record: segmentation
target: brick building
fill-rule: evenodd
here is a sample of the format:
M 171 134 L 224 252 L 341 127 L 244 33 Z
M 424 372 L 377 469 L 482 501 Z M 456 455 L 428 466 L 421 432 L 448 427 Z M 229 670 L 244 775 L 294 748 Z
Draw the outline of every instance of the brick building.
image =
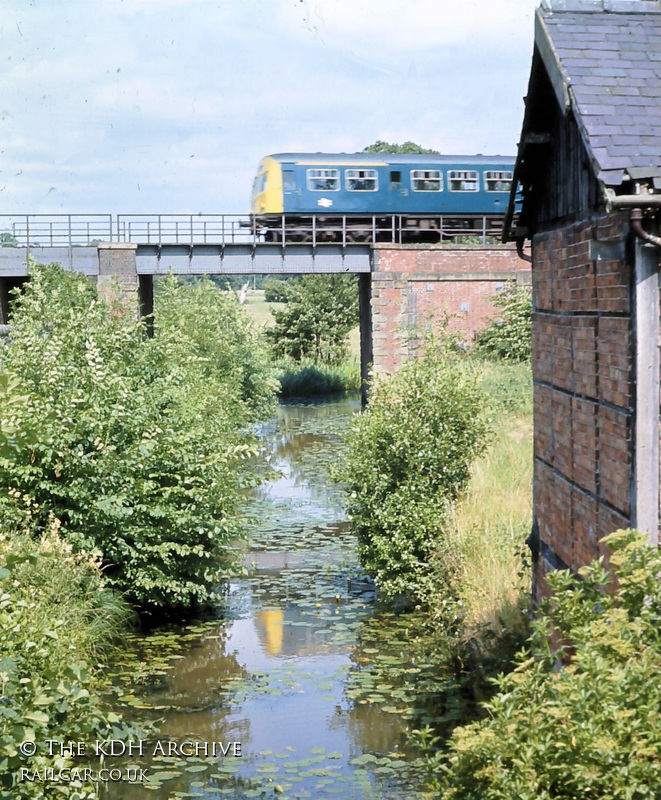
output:
M 546 593 L 545 573 L 556 568 L 577 568 L 605 552 L 599 538 L 618 528 L 632 526 L 648 532 L 651 543 L 658 544 L 659 510 L 659 221 L 661 205 L 661 4 L 652 0 L 545 0 L 536 12 L 534 53 L 514 180 L 523 196 L 522 212 L 513 223 L 514 195 L 510 201 L 503 240 L 531 244 L 534 307 L 533 322 L 533 371 L 535 412 L 534 527 L 530 540 L 534 558 L 534 600 Z

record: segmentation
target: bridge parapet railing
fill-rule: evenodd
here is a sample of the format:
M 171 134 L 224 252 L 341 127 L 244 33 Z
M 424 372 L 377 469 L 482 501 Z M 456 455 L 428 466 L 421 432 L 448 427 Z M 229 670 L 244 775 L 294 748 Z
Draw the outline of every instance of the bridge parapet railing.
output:
M 137 244 L 187 245 L 202 244 L 251 244 L 260 240 L 260 232 L 254 220 L 245 215 L 213 214 L 175 214 L 153 215 L 131 214 L 117 216 L 117 239 L 121 242 L 131 242 Z
M 282 246 L 305 243 L 314 247 L 326 244 L 363 244 L 452 243 L 486 242 L 500 237 L 503 215 L 422 215 L 383 215 L 277 214 L 257 217 L 233 214 L 156 214 L 92 215 L 72 214 L 38 215 L 0 215 L 0 245 L 7 247 L 68 247 L 111 242 L 163 245 L 188 245 L 276 244 Z
M 4 247 L 67 247 L 93 245 L 100 241 L 113 241 L 113 220 L 111 214 L 56 214 L 12 215 L 0 214 L 0 245 Z

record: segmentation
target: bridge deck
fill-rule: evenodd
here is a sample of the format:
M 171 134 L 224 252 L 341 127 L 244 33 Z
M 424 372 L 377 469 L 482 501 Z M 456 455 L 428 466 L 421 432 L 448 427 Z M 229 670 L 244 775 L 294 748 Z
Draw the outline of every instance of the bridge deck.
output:
M 487 216 L 416 215 L 414 220 L 400 215 L 306 215 L 273 217 L 268 228 L 252 217 L 244 215 L 61 215 L 0 215 L 0 277 L 21 277 L 27 274 L 26 262 L 29 256 L 40 262 L 58 262 L 71 269 L 91 275 L 98 274 L 98 248 L 105 245 L 135 247 L 138 275 L 165 274 L 170 271 L 180 274 L 225 273 L 250 274 L 286 273 L 370 273 L 370 251 L 373 246 L 421 241 L 431 244 L 450 243 L 467 234 L 483 242 L 499 233 L 503 217 Z
M 344 246 L 327 244 L 323 248 L 301 243 L 288 245 L 284 248 L 275 244 L 201 245 L 184 246 L 178 245 L 138 245 L 136 256 L 137 273 L 145 275 L 166 274 L 171 271 L 176 274 L 276 274 L 305 273 L 369 273 L 371 269 L 370 246 L 352 244 Z

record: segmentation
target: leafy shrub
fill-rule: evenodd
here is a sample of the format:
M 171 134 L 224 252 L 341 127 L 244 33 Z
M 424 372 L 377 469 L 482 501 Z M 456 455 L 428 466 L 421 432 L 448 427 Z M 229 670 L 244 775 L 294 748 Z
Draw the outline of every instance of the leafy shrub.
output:
M 580 569 L 581 580 L 564 571 L 547 576 L 556 594 L 535 623 L 530 652 L 521 652 L 516 670 L 497 681 L 500 692 L 487 706 L 488 718 L 454 732 L 449 758 L 435 758 L 435 780 L 438 796 L 444 800 L 466 800 L 470 798 L 516 798 L 522 800 L 546 798 L 615 800 L 621 798 L 652 800 L 657 797 L 661 778 L 661 731 L 659 727 L 661 646 L 659 622 L 661 615 L 661 558 L 658 548 L 648 546 L 640 534 L 621 530 L 604 539 L 614 552 L 611 561 L 617 581 L 615 587 L 600 561 Z M 553 649 L 554 635 L 562 644 Z
M 238 535 L 235 513 L 241 486 L 240 463 L 253 451 L 245 427 L 267 400 L 268 381 L 254 353 L 255 347 L 233 306 L 211 294 L 218 291 L 209 284 L 191 288 L 192 296 L 173 279 L 166 284 L 159 298 L 154 339 L 147 339 L 142 325 L 100 301 L 87 279 L 53 265 L 33 267 L 31 279 L 14 309 L 11 345 L 3 352 L 3 370 L 21 401 L 0 410 L 0 426 L 11 439 L 12 431 L 40 431 L 36 442 L 19 437 L 0 453 L 0 500 L 12 514 L 11 491 L 27 496 L 39 511 L 36 530 L 44 530 L 51 515 L 62 521 L 62 534 L 80 550 L 102 552 L 108 583 L 141 603 L 167 608 L 184 607 L 209 601 L 234 564 L 233 543 Z
M 529 361 L 531 357 L 532 294 L 529 288 L 517 285 L 513 282 L 508 282 L 503 289 L 493 300 L 494 304 L 502 310 L 501 314 L 476 336 L 476 351 L 482 355 L 512 363 Z
M 272 411 L 277 385 L 270 372 L 263 345 L 254 329 L 252 322 L 232 292 L 221 291 L 208 277 L 198 279 L 191 283 L 170 275 L 157 283 L 155 303 L 155 336 L 177 341 L 184 358 L 196 361 L 204 385 L 221 386 L 235 394 L 243 407 L 242 419 L 249 422 Z
M 298 361 L 306 359 L 328 364 L 336 364 L 346 358 L 348 349 L 348 334 L 358 323 L 358 291 L 355 276 L 329 274 L 331 275 L 307 275 L 291 282 L 288 291 L 288 301 L 285 308 L 274 313 L 275 325 L 265 331 L 276 357 L 288 357 Z
M 103 678 L 89 665 L 97 663 L 109 646 L 125 629 L 132 615 L 128 605 L 105 586 L 97 559 L 84 554 L 76 554 L 59 535 L 59 522 L 53 517 L 39 544 L 30 537 L 31 520 L 37 511 L 29 500 L 18 497 L 22 527 L 4 526 L 0 538 L 0 692 L 0 798 L 4 800 L 43 797 L 44 784 L 20 780 L 20 767 L 28 767 L 31 771 L 72 766 L 70 758 L 58 754 L 52 758 L 44 750 L 46 740 L 89 742 L 109 738 L 121 739 L 140 738 L 145 733 L 125 723 L 98 700 Z M 65 783 L 58 786 L 56 796 L 72 800 L 96 796 L 94 792 Z M 25 740 L 37 742 L 39 748 L 36 755 L 28 759 L 19 752 L 18 747 Z
M 289 283 L 286 281 L 273 278 L 270 278 L 264 282 L 264 298 L 266 302 L 282 302 L 280 303 L 288 302 L 289 292 Z
M 430 573 L 430 555 L 443 541 L 443 529 L 449 506 L 468 479 L 470 465 L 487 438 L 488 426 L 484 418 L 485 398 L 477 387 L 475 379 L 460 368 L 445 349 L 429 348 L 422 357 L 405 365 L 396 375 L 374 382 L 367 411 L 356 419 L 349 441 L 346 458 L 338 474 L 346 484 L 349 514 L 359 541 L 359 554 L 364 567 L 375 579 L 382 594 L 389 598 L 402 594 L 410 598 L 424 598 Z
M 303 397 L 311 397 L 350 392 L 359 390 L 361 386 L 360 368 L 355 360 L 348 360 L 336 365 L 305 363 L 295 366 L 287 366 L 279 372 L 278 377 L 281 387 L 279 395 L 284 398 Z

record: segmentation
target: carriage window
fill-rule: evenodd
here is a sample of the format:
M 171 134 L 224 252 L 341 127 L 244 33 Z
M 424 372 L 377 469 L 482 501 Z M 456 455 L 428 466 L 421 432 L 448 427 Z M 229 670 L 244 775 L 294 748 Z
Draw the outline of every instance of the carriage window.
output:
M 339 191 L 340 187 L 340 183 L 339 170 L 335 169 L 307 169 L 307 188 L 311 191 Z
M 508 192 L 510 191 L 513 175 L 512 171 L 484 171 L 484 178 L 486 190 L 490 192 Z
M 284 191 L 292 191 L 296 190 L 296 182 L 293 170 L 283 170 L 283 187 Z
M 377 171 L 373 169 L 367 169 L 363 170 L 355 169 L 346 169 L 345 174 L 346 189 L 349 191 L 378 191 L 378 178 Z
M 469 170 L 452 170 L 448 172 L 448 183 L 450 191 L 461 192 L 475 192 L 479 191 L 479 180 L 477 171 Z
M 413 191 L 427 192 L 431 191 L 438 192 L 443 190 L 442 181 L 442 173 L 438 170 L 411 170 L 411 184 Z

